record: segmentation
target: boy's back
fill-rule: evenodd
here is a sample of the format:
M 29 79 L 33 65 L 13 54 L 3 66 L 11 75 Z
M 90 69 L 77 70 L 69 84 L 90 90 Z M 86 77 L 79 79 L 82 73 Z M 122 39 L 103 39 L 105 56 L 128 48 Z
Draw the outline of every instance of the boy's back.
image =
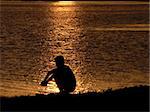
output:
M 55 69 L 54 70 L 53 78 L 55 79 L 57 85 L 61 92 L 62 89 L 62 91 L 71 92 L 75 90 L 76 82 L 75 76 L 74 75 L 72 71 L 69 67 L 70 66 L 63 65 L 65 66 L 59 67 Z
M 46 86 L 49 80 L 53 80 L 51 79 L 54 78 L 57 85 L 61 93 L 66 93 L 73 92 L 75 90 L 76 84 L 76 80 L 74 75 L 72 71 L 69 67 L 70 66 L 66 66 L 64 63 L 64 57 L 62 56 L 57 56 L 55 59 L 56 64 L 57 68 L 52 70 L 53 71 L 49 71 L 47 75 L 43 81 L 41 83 L 42 86 Z

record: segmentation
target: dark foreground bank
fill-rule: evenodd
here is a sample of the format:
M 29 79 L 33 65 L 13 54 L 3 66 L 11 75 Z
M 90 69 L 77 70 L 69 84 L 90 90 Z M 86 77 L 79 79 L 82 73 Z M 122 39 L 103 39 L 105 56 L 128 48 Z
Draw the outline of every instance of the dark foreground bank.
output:
M 58 94 L 41 95 L 31 96 L 25 96 L 9 98 L 2 97 L 1 100 L 1 110 L 5 110 L 9 111 L 16 110 L 25 110 L 23 111 L 31 110 L 29 111 L 36 110 L 40 111 L 49 110 L 57 110 L 55 111 L 64 110 L 108 110 L 106 111 L 113 110 L 123 110 L 127 111 L 128 110 L 133 111 L 131 110 L 138 111 L 149 111 L 149 86 L 140 86 L 138 87 L 133 87 L 121 89 L 113 91 L 112 90 L 108 90 L 103 93 L 89 92 L 91 93 L 77 94 L 70 95 Z

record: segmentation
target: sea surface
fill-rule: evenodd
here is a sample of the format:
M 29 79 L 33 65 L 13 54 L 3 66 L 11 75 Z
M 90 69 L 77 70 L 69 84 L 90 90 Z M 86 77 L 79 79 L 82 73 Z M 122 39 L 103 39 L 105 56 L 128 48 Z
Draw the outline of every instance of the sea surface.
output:
M 39 85 L 46 75 L 48 71 L 53 69 L 55 66 L 54 58 L 59 55 L 63 55 L 65 59 L 65 63 L 71 67 L 77 80 L 77 86 L 74 93 L 82 92 L 95 91 L 97 92 L 105 90 L 109 88 L 115 89 L 132 86 L 145 85 L 149 85 L 149 7 L 148 2 L 122 2 L 124 1 L 117 2 L 113 1 L 105 2 L 72 2 L 74 1 L 66 2 L 59 1 L 55 2 L 32 2 L 28 1 L 24 2 L 6 1 L 8 2 L 1 2 L 0 13 L 0 48 L 1 52 L 0 59 L 0 96 L 4 96 L 8 97 L 25 95 L 46 94 L 55 92 L 59 92 L 54 80 L 50 82 L 46 88 Z

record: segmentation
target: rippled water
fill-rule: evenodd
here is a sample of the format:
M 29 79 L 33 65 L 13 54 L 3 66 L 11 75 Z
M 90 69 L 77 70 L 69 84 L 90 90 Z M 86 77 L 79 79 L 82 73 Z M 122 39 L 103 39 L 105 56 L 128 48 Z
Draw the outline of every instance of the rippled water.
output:
M 1 51 L 0 90 L 1 88 L 0 96 L 9 96 L 32 95 L 39 93 L 59 92 L 54 81 L 50 82 L 49 83 L 48 87 L 41 87 L 39 84 L 50 69 L 55 68 L 54 57 L 58 55 L 64 55 L 66 64 L 72 68 L 75 74 L 77 81 L 77 87 L 75 92 L 98 91 L 109 88 L 118 88 L 143 84 L 148 84 L 149 79 L 148 74 L 149 70 L 149 56 L 148 52 L 149 40 L 148 27 L 149 25 L 148 4 L 144 2 L 136 2 L 125 4 L 122 2 L 111 2 L 107 3 L 101 2 L 69 2 L 69 4 L 61 2 L 1 2 L 1 17 L 0 24 L 1 38 L 0 45 Z

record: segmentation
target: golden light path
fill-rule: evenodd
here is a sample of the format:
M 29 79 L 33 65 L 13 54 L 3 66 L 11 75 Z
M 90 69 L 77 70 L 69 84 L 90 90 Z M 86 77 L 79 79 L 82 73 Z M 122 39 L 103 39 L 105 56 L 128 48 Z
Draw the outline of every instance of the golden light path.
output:
M 47 36 L 51 41 L 53 43 L 49 43 L 55 45 L 51 48 L 51 52 L 48 52 L 50 53 L 46 55 L 50 55 L 51 53 L 55 56 L 54 57 L 58 55 L 63 55 L 66 60 L 75 60 L 73 59 L 81 60 L 77 58 L 79 54 L 75 51 L 73 46 L 74 42 L 74 36 L 78 37 L 81 34 L 80 29 L 77 29 L 78 19 L 73 19 L 77 16 L 79 16 L 75 10 L 76 10 L 76 7 L 68 7 L 68 5 L 72 5 L 76 3 L 73 1 L 57 1 L 59 2 L 55 2 L 51 5 L 55 5 L 59 7 L 52 7 L 49 12 L 48 15 L 53 16 L 53 19 L 49 18 L 48 22 L 49 21 L 53 23 L 53 24 L 48 31 L 52 31 Z M 44 94 L 55 93 L 59 92 L 59 89 L 58 89 L 56 84 L 55 81 L 49 81 L 49 83 L 47 87 L 43 87 L 43 89 L 40 93 Z M 78 84 L 76 85 L 81 85 L 82 81 L 79 76 L 78 76 L 81 73 L 76 73 L 80 71 L 80 67 L 78 67 L 75 65 L 68 62 L 66 62 L 66 65 L 69 65 L 73 70 L 75 74 L 78 74 L 78 75 L 76 75 L 77 83 Z M 74 93 L 81 91 L 82 88 L 79 86 L 76 87 L 76 91 Z M 61 47 L 56 47 L 55 44 L 59 42 L 61 45 Z M 51 69 L 53 64 L 52 65 L 52 61 L 49 68 Z M 68 17 L 69 14 L 69 19 Z M 66 40 L 67 38 L 67 42 Z M 64 6 L 66 7 L 63 7 Z M 63 18 L 65 19 L 62 19 Z

